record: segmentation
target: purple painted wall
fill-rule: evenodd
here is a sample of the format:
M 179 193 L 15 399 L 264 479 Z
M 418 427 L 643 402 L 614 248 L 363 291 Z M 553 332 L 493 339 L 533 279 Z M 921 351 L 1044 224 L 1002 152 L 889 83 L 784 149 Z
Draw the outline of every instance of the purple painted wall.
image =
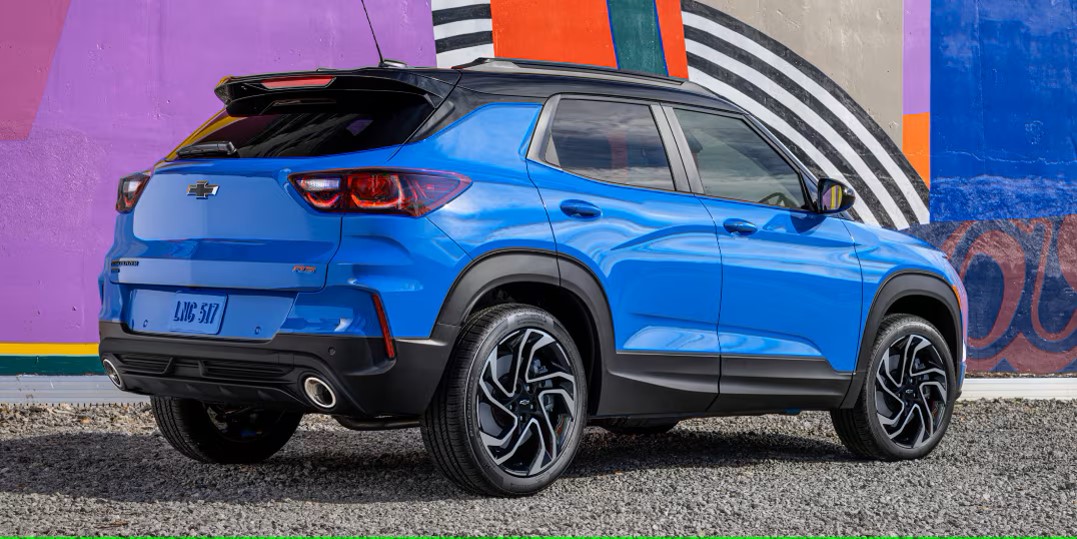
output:
M 902 75 L 903 91 L 903 114 L 912 114 L 930 112 L 931 73 L 930 69 L 931 55 L 930 40 L 931 0 L 903 0 L 903 71 Z
M 70 0 L 36 0 L 6 4 L 0 28 L 0 59 L 7 80 L 0 88 L 0 237 L 0 342 L 95 342 L 97 335 L 95 316 L 99 305 L 96 279 L 113 230 L 115 191 L 119 176 L 149 166 L 221 106 L 211 90 L 223 75 L 302 69 L 369 65 L 378 61 L 359 0 Z M 366 0 L 385 55 L 416 65 L 434 65 L 433 35 L 429 0 Z

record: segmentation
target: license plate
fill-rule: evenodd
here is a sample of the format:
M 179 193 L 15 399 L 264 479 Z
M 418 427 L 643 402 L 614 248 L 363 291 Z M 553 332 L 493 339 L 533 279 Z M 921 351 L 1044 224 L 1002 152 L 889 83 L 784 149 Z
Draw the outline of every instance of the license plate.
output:
M 215 334 L 219 332 L 228 296 L 222 295 L 207 295 L 183 293 L 175 293 L 169 326 L 169 331 L 182 333 Z

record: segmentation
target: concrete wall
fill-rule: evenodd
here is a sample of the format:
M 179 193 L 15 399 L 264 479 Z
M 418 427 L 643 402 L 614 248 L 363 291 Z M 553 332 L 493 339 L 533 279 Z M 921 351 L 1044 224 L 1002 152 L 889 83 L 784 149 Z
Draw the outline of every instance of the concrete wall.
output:
M 704 4 L 717 9 L 761 31 L 794 51 L 825 73 L 865 109 L 895 143 L 901 144 L 902 111 L 902 86 L 903 6 L 900 0 L 703 0 Z
M 845 179 L 859 190 L 856 218 L 913 233 L 945 249 L 963 275 L 970 293 L 972 368 L 1042 372 L 1077 369 L 1077 181 L 1077 94 L 1074 90 L 1077 6 L 1072 0 L 743 0 L 367 0 L 386 55 L 418 65 L 456 65 L 480 56 L 511 56 L 596 64 L 688 77 L 723 94 L 761 118 L 818 175 Z M 228 0 L 39 0 L 12 4 L 0 19 L 0 65 L 7 76 L 0 94 L 0 299 L 0 356 L 38 361 L 42 371 L 55 372 L 68 361 L 53 356 L 91 357 L 95 349 L 96 277 L 112 231 L 114 193 L 118 177 L 151 164 L 219 106 L 210 88 L 225 74 L 368 65 L 376 59 L 359 0 Z M 0 374 L 11 364 L 0 357 Z

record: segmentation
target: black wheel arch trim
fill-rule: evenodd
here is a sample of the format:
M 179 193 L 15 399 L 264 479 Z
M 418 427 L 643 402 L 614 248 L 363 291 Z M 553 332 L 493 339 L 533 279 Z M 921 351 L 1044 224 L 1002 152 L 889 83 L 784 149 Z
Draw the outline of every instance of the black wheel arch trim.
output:
M 612 316 L 605 291 L 595 274 L 581 262 L 570 256 L 550 250 L 534 248 L 503 248 L 484 253 L 474 259 L 462 270 L 449 290 L 438 314 L 436 326 L 451 327 L 457 332 L 448 339 L 450 347 L 454 344 L 459 331 L 482 297 L 492 290 L 507 284 L 535 282 L 559 287 L 580 301 L 589 318 L 593 341 L 597 347 L 596 357 L 592 358 L 591 373 L 588 382 L 590 412 L 594 412 L 600 401 L 601 380 L 607 376 L 604 358 L 610 358 L 616 353 Z
M 855 405 L 864 383 L 871 363 L 870 355 L 882 321 L 891 307 L 898 301 L 904 298 L 914 296 L 926 296 L 940 301 L 946 306 L 952 319 L 954 334 L 951 341 L 947 343 L 954 363 L 960 361 L 960 352 L 964 331 L 961 318 L 959 302 L 949 282 L 942 275 L 922 270 L 902 270 L 894 273 L 886 277 L 875 293 L 864 328 L 852 381 L 840 407 L 851 408 Z M 955 372 L 959 371 L 959 365 L 955 364 Z M 938 328 L 941 334 L 944 328 Z M 944 334 L 944 338 L 952 337 Z

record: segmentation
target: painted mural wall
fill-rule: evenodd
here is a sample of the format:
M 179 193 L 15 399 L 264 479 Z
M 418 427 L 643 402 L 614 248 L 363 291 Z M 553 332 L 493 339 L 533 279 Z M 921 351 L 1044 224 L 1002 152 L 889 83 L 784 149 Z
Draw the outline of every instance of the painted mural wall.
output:
M 522 57 L 603 65 L 690 78 L 715 90 L 760 117 L 817 175 L 845 179 L 859 191 L 856 219 L 906 230 L 943 248 L 963 275 L 970 294 L 971 368 L 1047 372 L 1077 369 L 1077 99 L 1074 89 L 1077 2 L 1050 0 L 610 0 L 366 0 L 385 55 L 416 65 L 456 66 L 481 56 Z M 0 20 L 0 67 L 10 75 L 0 92 L 0 282 L 0 372 L 68 372 L 80 357 L 91 369 L 96 348 L 97 274 L 111 236 L 117 178 L 154 162 L 220 106 L 211 88 L 225 74 L 371 65 L 377 59 L 359 0 L 39 0 L 12 4 Z

